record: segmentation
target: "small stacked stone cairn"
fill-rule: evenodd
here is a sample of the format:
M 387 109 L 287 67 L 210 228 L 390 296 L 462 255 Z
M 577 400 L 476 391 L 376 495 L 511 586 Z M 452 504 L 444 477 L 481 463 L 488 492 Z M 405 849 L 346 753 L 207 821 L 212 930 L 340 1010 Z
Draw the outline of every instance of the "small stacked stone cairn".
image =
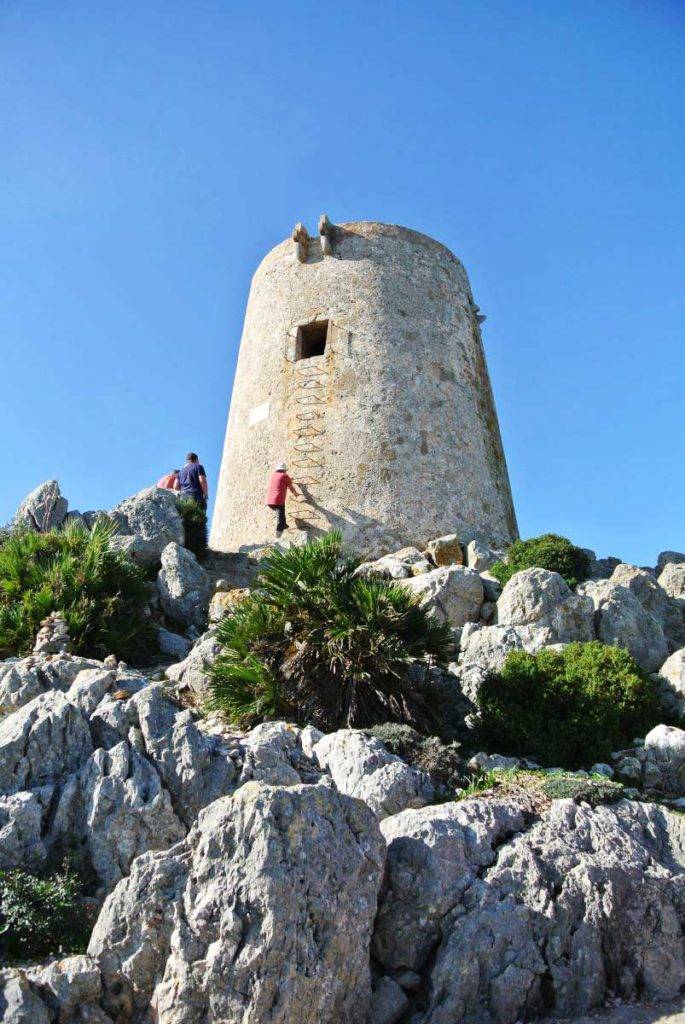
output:
M 51 654 L 66 653 L 70 651 L 71 645 L 66 619 L 58 612 L 53 612 L 41 622 L 41 627 L 37 635 L 33 651 L 34 654 Z

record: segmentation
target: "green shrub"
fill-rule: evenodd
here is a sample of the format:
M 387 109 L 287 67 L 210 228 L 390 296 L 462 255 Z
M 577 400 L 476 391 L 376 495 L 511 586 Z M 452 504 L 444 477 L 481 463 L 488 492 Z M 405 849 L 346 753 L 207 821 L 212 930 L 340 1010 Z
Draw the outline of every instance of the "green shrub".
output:
M 514 542 L 507 551 L 505 560 L 495 563 L 490 571 L 504 586 L 516 572 L 531 568 L 542 568 L 559 573 L 572 589 L 588 577 L 591 563 L 588 555 L 581 549 L 572 544 L 567 538 L 552 533 L 533 538 Z
M 455 742 L 443 743 L 438 736 L 426 736 L 407 725 L 396 723 L 385 723 L 371 727 L 367 732 L 382 742 L 388 750 L 412 766 L 429 774 L 438 785 L 451 788 L 463 785 L 466 778 L 459 752 L 459 744 Z
M 58 611 L 65 616 L 75 651 L 88 656 L 103 657 L 111 653 L 126 660 L 142 663 L 156 648 L 155 636 L 141 614 L 149 593 L 144 573 L 121 553 L 111 551 L 109 545 L 114 526 L 100 521 L 90 532 L 80 524 L 69 524 L 62 530 L 54 530 L 42 534 L 19 530 L 5 537 L 0 545 L 0 658 L 26 654 L 31 650 L 42 620 L 51 612 Z
M 559 773 L 546 776 L 539 789 L 543 794 L 551 799 L 573 799 L 576 803 L 585 802 L 594 807 L 599 804 L 614 803 L 623 796 L 623 785 L 598 775 L 587 777 Z
M 642 735 L 659 721 L 659 703 L 655 685 L 625 650 L 595 642 L 570 644 L 561 651 L 543 650 L 534 655 L 521 651 L 510 652 L 500 672 L 489 674 L 481 686 L 477 701 L 480 713 L 479 742 L 502 754 L 535 757 L 542 765 L 572 768 L 608 759 L 612 751 L 626 746 L 635 736 Z
M 88 940 L 89 924 L 80 904 L 81 884 L 77 875 L 66 865 L 48 877 L 40 877 L 18 870 L 0 872 L 0 948 L 4 957 L 10 960 L 36 959 L 58 952 L 71 953 L 84 950 Z
M 191 498 L 179 498 L 176 503 L 183 522 L 185 534 L 185 545 L 200 561 L 207 553 L 207 515 L 205 507 Z
M 451 629 L 419 606 L 414 596 L 396 584 L 354 575 L 361 560 L 342 553 L 340 533 L 332 532 L 321 540 L 284 551 L 276 549 L 262 561 L 252 594 L 221 622 L 217 635 L 224 650 L 212 669 L 212 707 L 239 723 L 249 724 L 267 715 L 277 715 L 302 723 L 312 723 L 327 731 L 349 726 L 369 726 L 382 721 L 404 721 L 424 725 L 432 722 L 431 710 L 411 669 L 417 666 L 446 665 L 455 652 Z

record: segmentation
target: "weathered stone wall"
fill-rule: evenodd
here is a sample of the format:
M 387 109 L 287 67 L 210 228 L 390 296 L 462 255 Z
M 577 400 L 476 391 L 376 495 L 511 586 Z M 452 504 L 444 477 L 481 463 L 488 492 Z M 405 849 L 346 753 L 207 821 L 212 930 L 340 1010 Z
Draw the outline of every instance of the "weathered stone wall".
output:
M 340 527 L 348 542 L 372 554 L 456 531 L 464 541 L 478 534 L 499 545 L 518 535 L 497 419 L 470 287 L 463 266 L 445 247 L 426 236 L 404 228 L 372 222 L 357 222 L 336 226 L 332 255 L 323 256 L 317 236 L 310 241 L 307 262 L 300 262 L 292 239 L 279 244 L 263 261 L 253 278 L 236 374 L 211 535 L 211 545 L 221 551 L 261 544 L 273 535 L 272 513 L 265 505 L 268 476 L 275 463 L 283 459 L 307 495 L 303 502 L 288 500 L 290 525 L 317 532 Z M 325 355 L 296 360 L 297 327 L 319 319 L 330 321 Z

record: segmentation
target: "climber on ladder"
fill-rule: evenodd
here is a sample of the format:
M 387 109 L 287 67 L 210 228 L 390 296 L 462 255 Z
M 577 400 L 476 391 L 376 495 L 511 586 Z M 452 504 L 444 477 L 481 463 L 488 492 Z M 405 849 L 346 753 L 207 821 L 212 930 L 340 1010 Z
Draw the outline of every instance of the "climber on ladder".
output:
M 289 528 L 286 520 L 285 507 L 287 493 L 288 489 L 296 497 L 298 494 L 288 473 L 286 464 L 282 462 L 276 466 L 270 477 L 267 498 L 267 506 L 276 513 L 276 538 L 280 539 L 284 531 Z

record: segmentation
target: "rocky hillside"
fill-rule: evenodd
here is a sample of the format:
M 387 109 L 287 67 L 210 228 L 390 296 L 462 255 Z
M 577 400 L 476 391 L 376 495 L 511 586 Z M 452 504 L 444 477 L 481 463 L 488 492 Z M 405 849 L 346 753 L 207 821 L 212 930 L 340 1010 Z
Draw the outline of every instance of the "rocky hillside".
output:
M 4 913 L 2 881 L 19 873 L 44 878 L 66 857 L 84 881 L 79 906 L 89 934 L 85 952 L 71 952 L 65 940 L 35 962 L 16 957 L 0 971 L 1 1020 L 12 1024 L 313 1024 L 328 1021 L 344 1024 L 512 1024 L 548 1014 L 574 1017 L 612 1000 L 674 999 L 685 986 L 685 816 L 685 731 L 678 726 L 685 709 L 685 555 L 666 551 L 649 570 L 591 556 L 588 579 L 571 588 L 554 570 L 532 567 L 515 573 L 503 588 L 490 570 L 502 555 L 481 542 L 441 537 L 422 552 L 409 548 L 360 567 L 361 574 L 397 580 L 455 630 L 461 654 L 438 681 L 454 708 L 448 736 L 414 739 L 417 757 L 400 730 L 339 729 L 326 735 L 310 725 L 271 720 L 244 730 L 200 710 L 210 685 L 208 670 L 220 651 L 214 621 L 229 613 L 254 577 L 260 555 L 208 558 L 203 567 L 187 549 L 174 497 L 150 488 L 112 510 L 119 529 L 113 545 L 146 566 L 153 580 L 143 614 L 155 626 L 164 657 L 150 670 L 74 652 L 65 619 L 58 613 L 45 619 L 32 653 L 0 662 L 0 920 Z M 534 750 L 477 749 L 480 687 L 513 651 L 558 651 L 595 641 L 627 650 L 659 696 L 662 719 L 603 763 L 576 764 L 572 772 L 541 764 Z M 16 522 L 33 531 L 61 526 L 69 513 L 56 485 L 48 484 L 26 500 Z

